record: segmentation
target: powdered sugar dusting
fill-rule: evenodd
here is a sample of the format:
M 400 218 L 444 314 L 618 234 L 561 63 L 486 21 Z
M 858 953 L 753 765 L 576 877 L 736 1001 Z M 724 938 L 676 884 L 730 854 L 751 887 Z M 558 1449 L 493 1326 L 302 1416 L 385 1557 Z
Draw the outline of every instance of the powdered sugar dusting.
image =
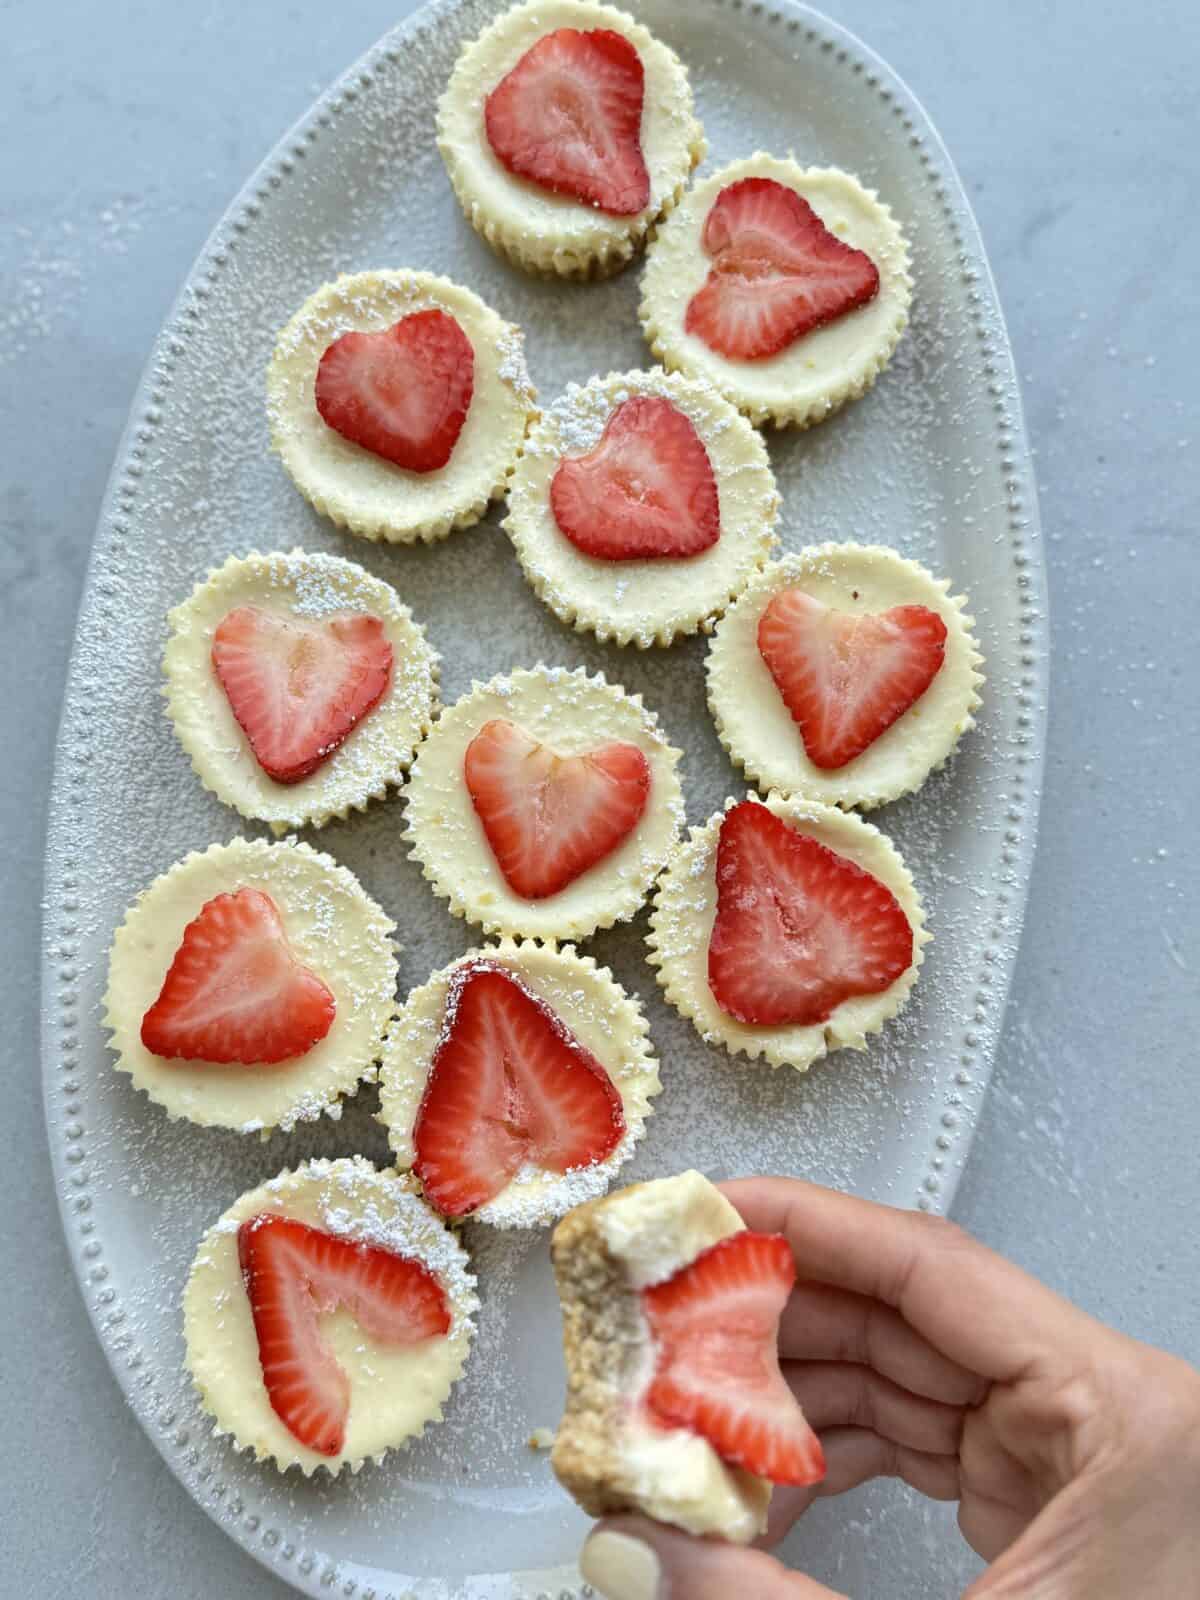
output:
M 456 1236 L 415 1192 L 391 1184 L 385 1198 L 374 1198 L 379 1186 L 379 1175 L 372 1165 L 357 1159 L 350 1162 L 316 1163 L 310 1171 L 328 1181 L 321 1205 L 322 1224 L 333 1234 L 380 1247 L 402 1256 L 417 1256 L 446 1285 L 457 1315 L 468 1319 L 478 1306 L 475 1277 L 469 1269 L 469 1257 Z
M 501 1227 L 517 1228 L 536 1227 L 562 1215 L 576 1205 L 605 1194 L 611 1186 L 617 1171 L 630 1159 L 632 1142 L 628 1130 L 614 1152 L 604 1161 L 576 1168 L 550 1178 L 544 1169 L 531 1164 L 524 1166 L 501 1197 L 482 1206 L 475 1215 L 479 1221 Z
M 330 562 L 318 554 L 308 558 L 295 551 L 288 561 L 288 575 L 294 596 L 293 609 L 296 615 L 318 619 L 350 611 L 370 614 L 370 602 L 365 586 L 353 582 L 329 582 Z
M 704 435 L 715 437 L 736 423 L 736 418 L 726 414 L 715 389 L 703 379 L 681 380 L 652 365 L 631 375 L 628 385 L 597 378 L 585 384 L 572 382 L 543 412 L 542 419 L 526 447 L 528 453 L 572 456 L 586 454 L 597 444 L 612 413 L 635 394 L 664 398 L 683 411 Z
M 550 428 L 557 433 L 557 454 L 576 456 L 588 453 L 596 446 L 613 411 L 630 397 L 627 390 L 619 389 L 610 395 L 597 388 L 570 383 L 563 395 L 548 408 L 546 415 L 548 426 L 542 439 L 530 442 L 528 449 L 531 454 L 554 449 L 550 442 Z
M 338 279 L 338 293 L 309 300 L 279 333 L 276 347 L 279 351 L 290 354 L 309 349 L 322 353 L 343 334 L 368 328 L 383 327 L 419 311 L 445 308 L 435 285 L 428 285 L 411 276 L 378 277 L 371 278 L 371 291 L 351 290 L 345 277 Z M 292 425 L 287 410 L 278 408 L 268 394 L 269 413 L 274 426 L 285 431 Z
M 537 398 L 526 362 L 524 346 L 524 337 L 520 329 L 508 325 L 497 342 L 499 361 L 497 370 L 500 378 L 507 383 L 532 407 Z

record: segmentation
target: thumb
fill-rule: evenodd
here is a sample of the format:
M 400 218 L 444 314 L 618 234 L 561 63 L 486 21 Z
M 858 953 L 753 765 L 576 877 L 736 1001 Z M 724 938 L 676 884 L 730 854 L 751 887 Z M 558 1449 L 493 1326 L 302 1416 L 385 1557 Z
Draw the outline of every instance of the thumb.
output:
M 801 1574 L 789 1571 L 763 1551 L 713 1540 L 699 1539 L 636 1515 L 606 1519 L 591 1533 L 580 1555 L 580 1573 L 604 1600 L 729 1600 L 729 1596 L 744 1596 L 759 1600 L 845 1600 L 841 1596 Z

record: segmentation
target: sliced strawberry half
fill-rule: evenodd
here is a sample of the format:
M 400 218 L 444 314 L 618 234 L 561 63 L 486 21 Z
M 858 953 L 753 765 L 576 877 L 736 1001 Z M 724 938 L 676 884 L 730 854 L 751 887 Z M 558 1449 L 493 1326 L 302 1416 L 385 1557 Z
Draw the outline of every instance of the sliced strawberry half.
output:
M 323 420 L 346 439 L 408 471 L 427 473 L 445 467 L 461 434 L 474 393 L 474 350 L 466 334 L 454 317 L 439 309 L 428 309 L 405 317 L 390 328 L 373 333 L 349 332 L 337 339 L 322 355 L 315 382 L 315 404 Z
M 804 1485 L 821 1481 L 826 1470 L 821 1445 L 782 1375 L 777 1356 L 777 1324 L 797 1277 L 792 1253 L 784 1237 L 743 1231 L 719 1240 L 666 1281 L 642 1290 L 642 1305 L 656 1346 L 654 1374 L 644 1400 L 652 1416 L 665 1426 L 687 1428 L 705 1438 L 723 1460 L 776 1483 Z
M 827 770 L 840 769 L 868 748 L 924 694 L 943 665 L 948 628 L 937 612 L 920 605 L 897 606 L 881 614 L 853 615 L 825 606 L 798 588 L 776 593 L 760 617 L 757 633 L 758 649 L 801 733 L 807 755 L 815 766 Z
M 827 1020 L 838 1006 L 854 996 L 882 993 L 909 968 L 914 953 L 911 923 L 891 891 L 872 874 L 781 819 L 764 805 L 750 799 L 731 808 L 722 822 L 716 859 L 717 909 L 708 949 L 709 986 L 723 1012 L 750 1025 L 817 1025 Z
M 565 195 L 614 215 L 636 215 L 650 204 L 650 181 L 640 142 L 645 73 L 636 47 L 621 33 L 606 29 L 582 31 L 563 27 L 544 36 L 528 50 L 486 98 L 485 130 L 492 152 L 509 171 L 557 194 Z
M 559 892 L 617 848 L 637 825 L 648 803 L 651 781 L 649 762 L 637 745 L 613 742 L 584 755 L 562 757 L 508 720 L 498 719 L 486 723 L 467 748 L 463 773 L 473 804 L 500 870 L 514 893 L 528 900 L 542 899 Z
M 212 648 L 213 669 L 260 766 L 276 783 L 291 784 L 304 780 L 322 765 L 380 700 L 391 683 L 394 654 L 379 617 L 351 612 L 316 620 L 281 615 L 248 605 L 232 610 L 215 629 Z
M 465 1216 L 499 1194 L 527 1162 L 557 1174 L 596 1164 L 611 1155 L 626 1130 L 621 1098 L 603 1066 L 545 1003 L 501 965 L 479 959 L 462 964 L 450 979 L 442 1038 L 435 1055 L 414 1129 L 415 1170 L 431 1203 L 448 1216 Z
M 303 1055 L 327 1034 L 335 1017 L 335 997 L 314 973 L 294 958 L 275 901 L 258 889 L 245 888 L 210 899 L 186 928 L 156 1001 L 142 1018 L 141 1041 L 155 1056 L 223 1064 L 252 1065 L 274 1063 Z
M 666 397 L 636 396 L 621 403 L 611 414 L 599 443 L 586 455 L 561 460 L 549 489 L 554 518 L 565 537 L 588 555 L 605 561 L 692 556 L 714 545 L 721 534 L 718 490 L 709 455 L 691 420 Z
M 255 1328 L 264 1383 L 274 1412 L 297 1441 L 314 1452 L 333 1457 L 342 1452 L 351 1399 L 349 1380 L 320 1332 L 319 1317 L 344 1305 L 370 1339 L 385 1345 L 410 1345 L 449 1333 L 452 1319 L 446 1291 L 424 1263 L 372 1244 L 339 1237 L 287 1217 L 266 1213 L 244 1221 L 238 1231 L 239 1259 Z
M 849 246 L 828 230 L 810 204 L 789 187 L 771 179 L 750 177 L 723 188 L 706 217 L 701 243 L 714 262 L 706 281 L 688 304 L 684 327 L 721 355 L 734 360 L 758 360 L 777 354 L 803 335 L 867 303 L 879 292 L 879 271 L 867 253 Z

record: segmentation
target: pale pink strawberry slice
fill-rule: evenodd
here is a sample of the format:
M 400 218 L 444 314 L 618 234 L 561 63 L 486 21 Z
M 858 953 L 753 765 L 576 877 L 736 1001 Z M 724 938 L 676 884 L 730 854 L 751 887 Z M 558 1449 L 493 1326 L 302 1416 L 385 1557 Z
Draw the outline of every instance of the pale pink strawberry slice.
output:
M 729 809 L 722 822 L 716 860 L 717 909 L 709 944 L 708 973 L 710 988 L 721 1009 L 742 1023 L 765 1026 L 821 1024 L 850 997 L 882 993 L 911 966 L 914 934 L 907 917 L 891 891 L 873 875 L 774 814 L 764 805 L 749 799 Z
M 849 246 L 830 232 L 810 205 L 791 188 L 772 179 L 748 177 L 722 189 L 708 214 L 700 242 L 714 262 L 705 282 L 688 304 L 684 327 L 718 353 L 732 360 L 758 360 L 777 354 L 803 335 L 867 303 L 879 292 L 879 271 L 867 253 Z
M 254 1065 L 273 1063 L 304 1055 L 330 1031 L 337 1007 L 332 993 L 311 970 L 298 961 L 290 948 L 277 905 L 264 891 L 248 887 L 211 898 L 188 925 L 156 1000 L 143 1017 L 140 1037 L 145 1048 L 159 1057 L 209 1063 Z
M 603 1066 L 571 1032 L 556 1013 L 504 967 L 484 959 L 463 963 L 451 977 L 442 1032 L 414 1129 L 415 1170 L 431 1203 L 448 1216 L 461 1216 L 475 1210 L 504 1190 L 526 1162 L 556 1174 L 599 1163 L 613 1152 L 626 1130 L 621 1098 Z
M 777 1353 L 778 1321 L 796 1280 L 795 1266 L 789 1246 L 782 1236 L 740 1231 L 716 1242 L 666 1281 L 642 1290 L 642 1304 L 655 1344 L 655 1369 L 644 1401 L 653 1419 L 666 1426 L 686 1428 L 703 1436 L 723 1460 L 776 1483 L 803 1485 L 819 1482 L 826 1473 L 822 1447 L 781 1373 Z
M 646 209 L 650 199 L 650 182 L 640 140 L 644 91 L 644 67 L 635 46 L 622 34 L 608 29 L 579 30 L 561 27 L 538 40 L 488 95 L 485 106 L 485 128 L 491 150 L 510 172 L 554 193 L 568 196 L 613 215 L 634 215 Z
M 472 344 L 456 319 L 437 308 L 413 313 L 384 331 L 345 333 L 324 351 L 315 380 L 315 406 L 325 422 L 348 440 L 402 468 L 422 474 L 446 467 L 464 426 L 474 391 L 474 354 Z
M 393 648 L 378 617 L 348 612 L 316 620 L 282 615 L 247 604 L 227 614 L 213 634 L 212 661 L 219 682 L 260 766 L 276 783 L 298 783 L 320 767 L 382 698 L 392 680 Z
M 561 756 L 506 719 L 496 719 L 485 724 L 467 748 L 463 774 L 471 799 L 499 868 L 514 893 L 528 900 L 542 899 L 559 892 L 618 848 L 637 825 L 648 803 L 652 775 L 646 757 L 635 744 L 613 742 L 583 755 Z
M 256 1332 L 263 1379 L 273 1410 L 300 1445 L 325 1456 L 341 1454 L 351 1400 L 349 1380 L 320 1331 L 318 1318 L 344 1305 L 370 1339 L 382 1345 L 412 1345 L 449 1333 L 452 1320 L 448 1298 L 439 1280 L 423 1262 L 375 1245 L 340 1237 L 286 1217 L 265 1212 L 242 1223 L 238 1231 L 239 1259 Z
M 611 414 L 598 445 L 586 455 L 562 459 L 551 482 L 550 499 L 555 520 L 566 538 L 589 556 L 610 561 L 692 556 L 714 545 L 721 534 L 718 490 L 708 453 L 691 420 L 666 397 L 637 396 L 624 401 Z
M 841 768 L 868 748 L 924 694 L 943 665 L 948 628 L 937 612 L 920 605 L 900 605 L 880 614 L 855 615 L 827 607 L 797 587 L 778 592 L 763 611 L 757 630 L 758 649 L 801 733 L 808 758 L 825 771 Z

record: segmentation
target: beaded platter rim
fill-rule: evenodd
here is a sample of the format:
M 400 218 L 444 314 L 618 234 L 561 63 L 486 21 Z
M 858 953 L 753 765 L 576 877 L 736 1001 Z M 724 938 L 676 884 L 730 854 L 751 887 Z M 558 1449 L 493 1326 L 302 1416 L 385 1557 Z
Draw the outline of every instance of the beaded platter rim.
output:
M 125 1328 L 121 1294 L 111 1277 L 92 1208 L 79 1070 L 78 916 L 81 908 L 80 865 L 71 848 L 74 812 L 85 804 L 90 745 L 86 719 L 73 719 L 70 711 L 84 689 L 80 652 L 86 629 L 104 618 L 111 569 L 137 497 L 146 443 L 154 436 L 175 360 L 202 311 L 202 298 L 265 206 L 271 204 L 316 142 L 335 137 L 339 113 L 349 104 L 380 89 L 403 60 L 462 0 L 433 0 L 394 28 L 338 78 L 282 138 L 235 198 L 202 249 L 155 343 L 133 402 L 101 507 L 68 674 L 49 805 L 43 910 L 42 1053 L 46 1123 L 63 1228 L 88 1313 L 119 1387 L 164 1461 L 201 1507 L 243 1548 L 282 1580 L 310 1596 L 346 1595 L 351 1600 L 483 1600 L 579 1600 L 594 1593 L 571 1568 L 485 1576 L 460 1582 L 390 1576 L 390 1581 L 300 1543 L 222 1480 L 223 1441 L 182 1425 L 171 1390 L 178 1374 L 155 1369 L 158 1359 Z M 978 1114 L 957 1089 L 988 1080 L 1015 960 L 1034 852 L 1045 745 L 1048 663 L 1045 571 L 1036 492 L 1012 353 L 986 254 L 965 192 L 939 135 L 912 91 L 877 55 L 840 25 L 795 0 L 695 0 L 713 10 L 738 13 L 814 48 L 890 107 L 955 244 L 991 407 L 993 443 L 1003 478 L 1009 549 L 1019 604 L 1019 678 L 1006 807 L 988 876 L 1003 927 L 987 942 L 975 981 L 977 1008 L 966 1021 L 958 1057 L 944 1068 L 946 1109 L 924 1163 L 924 1179 L 908 1202 L 929 1213 L 947 1210 L 965 1162 Z

